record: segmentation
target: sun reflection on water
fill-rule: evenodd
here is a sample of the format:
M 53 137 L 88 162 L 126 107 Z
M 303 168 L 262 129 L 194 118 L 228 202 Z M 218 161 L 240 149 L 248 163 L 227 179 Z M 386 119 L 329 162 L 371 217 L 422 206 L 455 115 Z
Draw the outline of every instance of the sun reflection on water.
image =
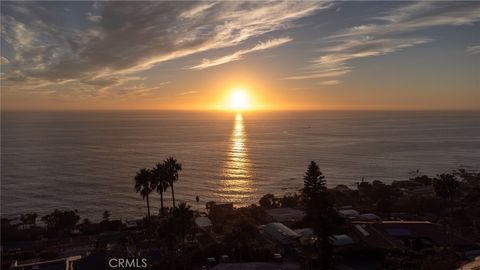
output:
M 223 170 L 224 181 L 223 182 L 221 192 L 222 192 L 221 196 L 227 201 L 242 205 L 246 198 L 250 196 L 252 191 L 251 182 L 251 175 L 250 162 L 248 156 L 247 140 L 242 113 L 236 113 L 232 134 L 230 140 L 230 149 L 228 152 L 226 161 Z

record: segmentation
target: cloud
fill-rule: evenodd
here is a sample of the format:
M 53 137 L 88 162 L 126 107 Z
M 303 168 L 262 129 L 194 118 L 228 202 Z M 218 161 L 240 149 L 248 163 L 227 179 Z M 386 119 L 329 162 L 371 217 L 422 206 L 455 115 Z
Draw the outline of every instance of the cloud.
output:
M 2 64 L 8 64 L 10 61 L 5 57 L 1 56 L 0 59 L 0 64 L 4 65 Z
M 476 54 L 480 54 L 480 45 L 475 45 L 477 46 L 471 46 L 467 47 L 466 51 L 467 51 L 468 54 L 472 55 Z
M 404 6 L 386 11 L 373 18 L 373 22 L 348 28 L 326 38 L 332 45 L 324 49 L 320 50 L 323 54 L 313 59 L 303 74 L 288 77 L 285 79 L 304 79 L 335 78 L 351 72 L 353 68 L 348 64 L 351 60 L 368 57 L 379 56 L 393 53 L 403 49 L 430 42 L 432 38 L 410 35 L 424 29 L 440 26 L 448 26 L 469 25 L 480 20 L 480 4 L 473 2 L 445 2 L 423 1 L 405 4 Z
M 201 92 L 197 91 L 186 91 L 188 92 L 183 92 L 178 95 L 182 95 L 180 96 L 188 95 L 197 94 Z
M 340 84 L 340 81 L 338 80 L 331 80 L 327 81 L 322 81 L 318 83 L 321 85 L 335 85 Z
M 96 15 L 92 14 L 94 13 L 88 12 L 87 15 L 87 20 L 91 21 L 92 22 L 99 23 L 102 18 L 102 16 Z
M 249 49 L 240 50 L 228 55 L 215 59 L 211 60 L 207 59 L 204 59 L 201 64 L 190 67 L 190 69 L 195 69 L 199 70 L 228 63 L 234 61 L 242 59 L 242 56 L 249 53 L 257 51 L 262 50 L 273 48 L 284 44 L 291 41 L 292 39 L 288 37 L 283 37 L 285 38 L 271 39 L 260 43 Z
M 287 1 L 239 2 L 235 1 L 215 2 L 137 2 L 110 1 L 94 3 L 89 12 L 83 15 L 78 25 L 66 26 L 59 14 L 58 10 L 47 8 L 48 4 L 41 2 L 14 2 L 2 3 L 2 38 L 8 45 L 14 58 L 10 59 L 12 68 L 10 72 L 16 75 L 16 83 L 38 80 L 53 84 L 60 81 L 68 81 L 79 89 L 89 89 L 88 92 L 131 83 L 130 79 L 139 80 L 134 74 L 150 69 L 158 64 L 205 51 L 242 45 L 245 41 L 255 40 L 265 34 L 291 28 L 295 21 L 331 5 L 326 2 L 295 2 Z M 273 46 L 267 42 L 259 44 L 257 50 L 265 46 Z M 74 16 L 64 12 L 64 7 L 60 11 L 66 16 Z

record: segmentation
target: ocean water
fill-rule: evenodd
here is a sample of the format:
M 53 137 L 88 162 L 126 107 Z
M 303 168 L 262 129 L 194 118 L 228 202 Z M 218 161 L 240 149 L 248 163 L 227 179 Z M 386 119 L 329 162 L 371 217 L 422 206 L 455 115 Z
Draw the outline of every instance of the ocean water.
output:
M 1 215 L 9 217 L 32 211 L 44 214 L 56 209 L 78 209 L 81 216 L 99 220 L 104 210 L 109 210 L 114 217 L 125 219 L 142 217 L 146 212 L 145 202 L 133 190 L 133 177 L 138 169 L 151 166 L 169 156 L 174 156 L 183 166 L 179 180 L 175 185 L 176 200 L 189 202 L 196 209 L 195 196 L 200 196 L 200 208 L 209 200 L 229 202 L 241 205 L 257 202 L 262 195 L 267 193 L 282 194 L 298 190 L 302 185 L 302 176 L 309 162 L 315 160 L 325 175 L 329 186 L 343 184 L 352 186 L 361 179 L 390 181 L 408 179 L 415 170 L 432 175 L 457 168 L 480 169 L 480 112 L 299 112 L 237 113 L 136 111 L 132 112 L 3 112 L 1 116 Z M 158 211 L 159 199 L 155 193 L 150 201 L 154 212 Z M 168 194 L 166 205 L 172 204 Z

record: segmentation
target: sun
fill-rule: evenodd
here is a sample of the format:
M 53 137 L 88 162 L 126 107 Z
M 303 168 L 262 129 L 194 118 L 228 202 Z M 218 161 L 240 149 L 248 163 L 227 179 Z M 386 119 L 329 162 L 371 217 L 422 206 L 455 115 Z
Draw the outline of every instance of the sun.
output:
M 250 104 L 249 99 L 247 93 L 244 89 L 241 88 L 233 90 L 230 96 L 229 106 L 229 109 L 234 110 L 247 110 L 250 108 Z

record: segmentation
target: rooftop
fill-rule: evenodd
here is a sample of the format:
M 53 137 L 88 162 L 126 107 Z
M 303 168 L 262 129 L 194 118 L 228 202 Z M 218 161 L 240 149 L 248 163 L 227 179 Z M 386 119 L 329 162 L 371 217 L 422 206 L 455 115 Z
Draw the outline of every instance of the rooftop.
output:
M 266 213 L 276 221 L 279 222 L 293 222 L 302 220 L 305 214 L 302 210 L 291 208 L 273 208 L 275 209 L 270 209 L 266 210 Z
M 283 244 L 290 244 L 300 237 L 300 235 L 283 224 L 281 223 L 276 222 L 274 223 L 270 223 L 262 226 L 263 231 L 266 233 L 276 241 L 280 242 Z
M 203 228 L 207 227 L 211 227 L 212 226 L 212 222 L 211 221 L 208 217 L 200 216 L 196 218 L 195 219 L 195 224 L 199 227 Z
M 244 263 L 222 263 L 212 268 L 212 270 L 281 270 L 295 270 L 299 269 L 299 266 L 295 264 L 279 263 L 256 262 L 246 262 Z

